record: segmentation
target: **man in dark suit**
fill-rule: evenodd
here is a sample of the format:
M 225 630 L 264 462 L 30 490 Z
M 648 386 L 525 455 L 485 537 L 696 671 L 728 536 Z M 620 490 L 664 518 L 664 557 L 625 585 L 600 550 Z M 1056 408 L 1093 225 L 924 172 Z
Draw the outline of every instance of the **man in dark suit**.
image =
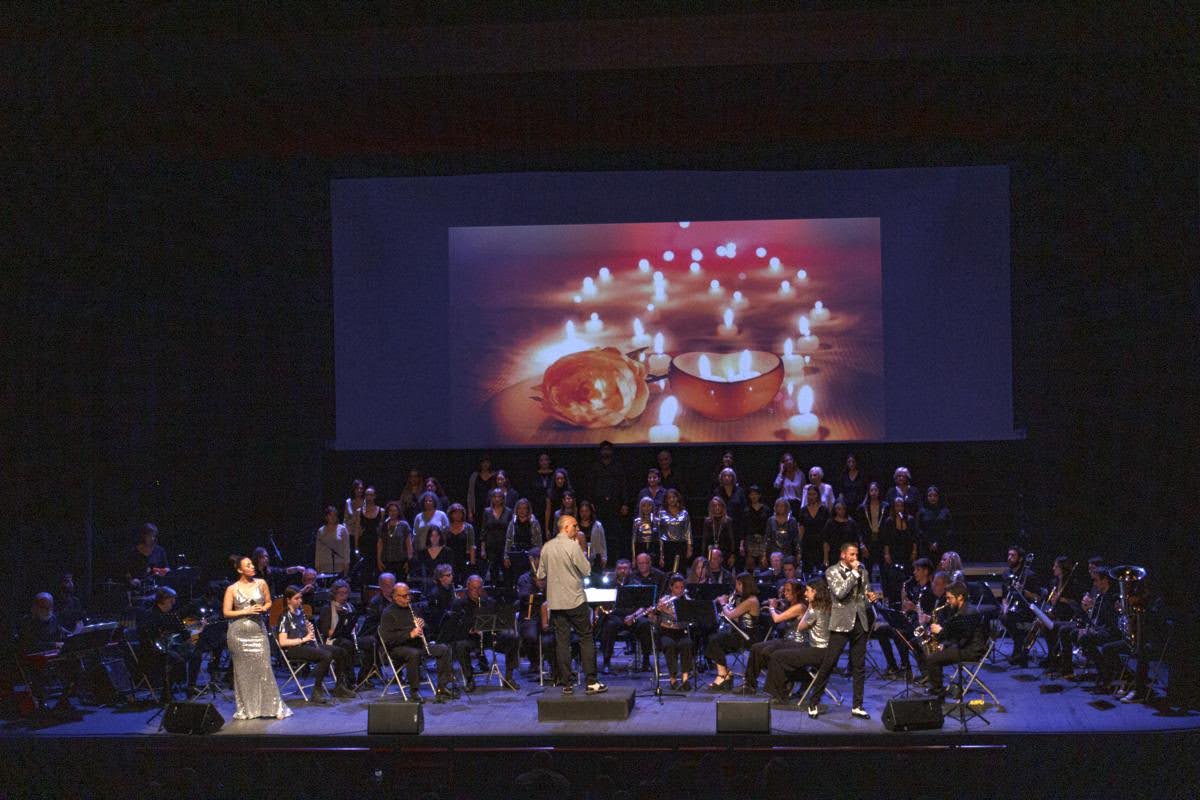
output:
M 929 629 L 943 645 L 942 650 L 925 655 L 924 664 L 929 694 L 940 697 L 945 695 L 942 670 L 944 665 L 976 661 L 982 658 L 986 650 L 988 638 L 988 628 L 982 615 L 970 609 L 967 600 L 967 589 L 964 583 L 956 582 L 947 589 L 945 599 L 949 616 L 940 622 L 932 622 Z

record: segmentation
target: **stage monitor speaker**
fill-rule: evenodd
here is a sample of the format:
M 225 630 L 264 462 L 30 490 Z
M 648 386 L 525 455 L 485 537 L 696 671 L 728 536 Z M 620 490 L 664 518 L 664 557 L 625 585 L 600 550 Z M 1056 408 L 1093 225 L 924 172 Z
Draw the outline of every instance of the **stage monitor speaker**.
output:
M 368 703 L 367 734 L 421 734 L 424 728 L 423 705 L 418 703 L 396 702 Z
M 941 729 L 944 721 L 941 701 L 935 697 L 903 700 L 890 699 L 883 713 L 883 726 L 890 731 L 907 731 Z
M 100 705 L 110 705 L 134 693 L 133 683 L 126 664 L 122 659 L 112 658 L 93 664 L 86 673 L 86 684 L 90 690 L 93 699 Z
M 163 726 L 169 732 L 195 735 L 212 733 L 220 729 L 225 721 L 213 703 L 171 702 L 166 709 Z
M 770 700 L 752 701 L 717 700 L 716 704 L 716 733 L 770 733 Z

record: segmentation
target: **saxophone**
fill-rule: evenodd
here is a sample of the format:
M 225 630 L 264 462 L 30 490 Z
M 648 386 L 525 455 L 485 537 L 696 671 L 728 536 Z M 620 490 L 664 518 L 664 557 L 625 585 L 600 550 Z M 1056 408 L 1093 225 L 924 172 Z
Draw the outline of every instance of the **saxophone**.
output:
M 929 654 L 940 652 L 943 648 L 943 644 L 937 640 L 935 635 L 931 630 L 931 625 L 938 622 L 938 615 L 941 610 L 945 608 L 945 603 L 935 607 L 930 614 L 930 623 L 927 625 L 919 625 L 914 629 L 913 638 L 920 646 L 924 653 Z

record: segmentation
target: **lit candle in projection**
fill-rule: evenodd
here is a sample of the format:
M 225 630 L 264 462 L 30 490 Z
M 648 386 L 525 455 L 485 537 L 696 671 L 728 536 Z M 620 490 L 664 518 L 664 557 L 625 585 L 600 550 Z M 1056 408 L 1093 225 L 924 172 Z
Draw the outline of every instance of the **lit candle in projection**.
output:
M 589 334 L 599 334 L 603 329 L 604 325 L 597 312 L 592 312 L 589 318 L 585 323 L 585 332 Z
M 718 279 L 711 279 L 709 286 L 709 293 L 712 295 L 722 295 L 724 291 Z
M 660 306 L 666 303 L 668 299 L 666 294 L 665 285 L 660 283 L 654 285 L 653 298 L 654 303 Z
M 830 311 L 819 299 L 815 303 L 811 312 L 811 320 L 815 323 L 824 323 L 830 321 Z
M 582 285 L 581 295 L 586 298 L 595 297 L 597 294 L 597 289 L 595 281 L 591 276 L 583 278 Z
M 760 246 L 756 248 L 755 255 L 759 258 L 764 258 L 767 254 L 767 248 Z
M 692 260 L 698 262 L 703 260 L 703 251 L 699 248 L 692 248 L 690 255 Z
M 643 324 L 640 319 L 635 317 L 632 322 L 633 334 L 632 341 L 632 349 L 636 349 L 643 348 L 649 345 L 651 340 L 648 334 L 645 332 Z
M 643 258 L 638 261 L 638 270 L 644 273 L 650 273 L 651 265 L 648 259 Z
M 812 387 L 806 384 L 799 389 L 796 396 L 796 409 L 797 413 L 789 418 L 787 423 L 790 432 L 799 439 L 810 439 L 816 436 L 819 430 L 819 419 L 812 411 L 814 400 L 814 395 Z
M 795 353 L 793 340 L 789 337 L 784 341 L 782 358 L 785 370 L 789 375 L 798 372 L 802 372 L 804 362 L 802 356 Z
M 648 360 L 648 370 L 650 375 L 657 376 L 666 375 L 669 370 L 671 361 L 671 357 L 664 353 L 664 338 L 662 332 L 657 332 L 654 337 L 653 342 L 653 351 Z
M 737 252 L 737 248 L 736 243 L 732 242 L 727 242 L 724 247 L 725 251 L 725 256 L 731 259 L 736 257 Z
M 694 275 L 700 275 L 702 270 L 701 266 L 698 261 L 693 261 L 689 266 L 690 273 Z
M 792 285 L 791 285 L 790 281 L 786 280 L 781 281 L 778 292 L 780 297 L 791 297 L 793 293 Z
M 681 221 L 677 223 L 681 229 L 686 229 L 691 225 L 690 221 Z
M 734 320 L 734 312 L 732 308 L 726 308 L 723 314 L 723 322 L 717 327 L 717 335 L 723 339 L 728 339 L 737 338 L 739 331 Z
M 733 308 L 740 309 L 744 308 L 748 305 L 748 301 L 742 292 L 739 290 L 733 292 L 732 299 Z
M 769 269 L 773 272 L 777 272 L 781 271 L 782 267 L 781 261 L 779 257 L 771 257 L 769 264 Z
M 714 380 L 715 377 L 712 371 L 711 360 L 707 354 L 701 354 L 698 359 L 697 363 L 697 367 L 700 377 L 705 380 Z
M 574 295 L 572 299 L 574 304 L 581 304 L 583 299 L 581 295 L 577 294 L 575 295 Z
M 742 351 L 738 358 L 737 367 L 737 371 L 733 379 L 736 380 L 745 380 L 757 377 L 762 373 L 751 368 L 753 362 L 751 353 L 748 349 Z
M 612 282 L 613 278 L 610 268 L 606 266 L 602 266 L 598 272 L 598 277 L 601 284 L 608 284 Z
M 576 339 L 576 327 L 574 321 L 567 320 L 564 327 L 565 333 L 565 343 L 573 343 Z
M 726 249 L 724 245 L 718 245 L 715 250 L 716 255 L 719 257 L 726 257 Z
M 801 316 L 798 323 L 799 332 L 801 334 L 796 343 L 796 350 L 802 354 L 810 354 L 816 352 L 819 347 L 819 337 L 811 333 L 809 319 L 805 316 Z
M 806 269 L 801 269 L 796 272 L 796 279 L 797 283 L 805 283 L 808 279 L 808 275 Z
M 662 257 L 665 262 L 672 262 L 675 257 L 675 253 L 671 250 L 667 250 L 663 252 Z
M 680 437 L 680 430 L 674 423 L 678 411 L 679 403 L 673 395 L 665 398 L 660 406 L 658 424 L 651 427 L 649 433 L 649 442 L 654 443 L 663 443 L 678 442 Z

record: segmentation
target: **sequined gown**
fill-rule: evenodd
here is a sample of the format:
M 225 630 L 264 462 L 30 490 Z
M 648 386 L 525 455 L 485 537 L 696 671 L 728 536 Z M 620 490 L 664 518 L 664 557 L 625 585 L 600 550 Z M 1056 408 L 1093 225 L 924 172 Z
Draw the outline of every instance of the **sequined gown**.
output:
M 269 643 L 259 615 L 231 618 L 228 628 L 227 644 L 232 660 L 235 684 L 235 713 L 233 718 L 238 720 L 265 717 L 286 718 L 293 713 L 282 701 L 271 665 Z M 264 602 L 260 586 L 256 583 L 248 596 L 240 581 L 234 588 L 233 606 L 236 611 Z

